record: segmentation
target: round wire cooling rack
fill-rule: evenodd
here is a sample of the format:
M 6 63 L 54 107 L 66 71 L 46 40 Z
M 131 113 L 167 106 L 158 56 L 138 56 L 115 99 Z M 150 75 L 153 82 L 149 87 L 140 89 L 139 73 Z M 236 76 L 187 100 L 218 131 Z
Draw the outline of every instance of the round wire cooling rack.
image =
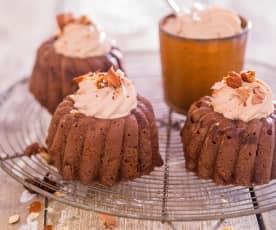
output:
M 85 186 L 77 182 L 69 182 L 63 181 L 56 169 L 48 165 L 39 154 L 29 157 L 24 156 L 23 152 L 26 146 L 36 141 L 43 145 L 50 119 L 50 115 L 37 103 L 28 91 L 28 79 L 24 79 L 16 83 L 0 96 L 0 166 L 11 176 L 30 189 L 43 195 L 76 207 L 117 216 L 142 219 L 164 221 L 181 221 L 204 220 L 227 218 L 253 214 L 271 210 L 276 208 L 276 181 L 271 181 L 268 185 L 250 187 L 226 186 L 218 186 L 209 180 L 201 180 L 193 174 L 185 170 L 183 153 L 179 132 L 184 123 L 185 117 L 171 112 L 163 102 L 162 97 L 160 76 L 158 72 L 158 60 L 155 55 L 127 56 L 129 74 L 138 87 L 139 92 L 151 99 L 155 110 L 159 130 L 160 150 L 165 164 L 150 174 L 128 182 L 122 182 L 110 188 L 97 184 Z M 276 68 L 256 62 L 250 61 L 246 66 L 256 69 L 259 76 L 265 76 L 268 83 L 276 90 L 273 79 Z M 143 76 L 136 73 L 142 68 L 147 69 L 148 74 Z M 59 191 L 60 196 L 56 195 L 55 191 Z

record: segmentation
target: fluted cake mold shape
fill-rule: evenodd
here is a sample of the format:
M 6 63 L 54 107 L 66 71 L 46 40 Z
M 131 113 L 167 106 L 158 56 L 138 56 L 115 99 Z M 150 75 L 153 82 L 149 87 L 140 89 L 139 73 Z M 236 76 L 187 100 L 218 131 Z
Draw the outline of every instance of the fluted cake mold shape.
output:
M 48 131 L 47 142 L 48 151 L 51 158 L 51 162 L 58 170 L 61 174 L 64 180 L 78 180 L 84 184 L 91 184 L 95 182 L 108 186 L 112 186 L 117 182 L 123 180 L 130 180 L 152 172 L 155 166 L 161 166 L 163 162 L 159 152 L 158 135 L 153 108 L 148 100 L 138 95 L 137 97 L 138 105 L 128 116 L 115 119 L 100 119 L 74 112 L 74 102 L 70 96 L 66 97 L 63 101 L 57 108 L 53 116 Z
M 112 66 L 116 69 L 123 69 L 122 62 L 122 53 L 117 47 L 110 45 L 110 50 L 107 52 L 101 55 L 82 57 L 73 57 L 58 53 L 55 47 L 55 43 L 62 34 L 62 28 L 67 25 L 63 25 L 64 23 L 69 24 L 76 21 L 82 24 L 94 25 L 94 22 L 87 21 L 88 19 L 84 16 L 78 19 L 73 17 L 72 14 L 64 14 L 56 16 L 60 27 L 61 33 L 42 43 L 37 51 L 36 58 L 30 80 L 29 87 L 30 90 L 39 103 L 44 107 L 52 114 L 53 114 L 57 106 L 62 100 L 66 96 L 76 91 L 78 86 L 72 79 L 77 76 L 83 75 L 88 72 L 103 71 L 107 71 Z M 58 21 L 60 17 L 63 21 L 62 22 Z
M 227 185 L 231 184 L 245 186 L 265 184 L 276 178 L 276 161 L 275 130 L 276 126 L 275 115 L 275 106 L 274 113 L 265 118 L 258 119 L 254 119 L 248 122 L 228 119 L 221 114 L 214 111 L 211 105 L 212 97 L 206 96 L 192 104 L 188 112 L 185 125 L 181 132 L 185 161 L 185 165 L 188 170 L 196 173 L 200 178 L 207 179 L 211 179 L 216 183 L 222 185 Z

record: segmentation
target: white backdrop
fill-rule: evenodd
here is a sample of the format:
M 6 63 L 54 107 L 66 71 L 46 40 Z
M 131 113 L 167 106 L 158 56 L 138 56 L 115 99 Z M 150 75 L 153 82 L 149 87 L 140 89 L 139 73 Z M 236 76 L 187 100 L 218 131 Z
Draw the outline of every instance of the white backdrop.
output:
M 124 52 L 136 50 L 158 50 L 158 22 L 161 16 L 170 12 L 165 0 L 55 0 L 0 0 L 0 48 L 1 52 L 0 59 L 0 80 L 1 78 L 0 90 L 4 88 L 16 79 L 21 77 L 30 73 L 34 57 L 35 51 L 39 44 L 56 30 L 55 19 L 55 13 L 63 11 L 72 11 L 78 14 L 88 14 L 96 21 L 102 25 L 110 36 L 115 39 Z M 247 55 L 248 57 L 267 62 L 276 65 L 276 0 L 202 0 L 203 3 L 207 3 L 218 4 L 231 7 L 252 20 L 254 26 L 251 32 Z M 192 0 L 178 0 L 179 4 L 191 5 Z

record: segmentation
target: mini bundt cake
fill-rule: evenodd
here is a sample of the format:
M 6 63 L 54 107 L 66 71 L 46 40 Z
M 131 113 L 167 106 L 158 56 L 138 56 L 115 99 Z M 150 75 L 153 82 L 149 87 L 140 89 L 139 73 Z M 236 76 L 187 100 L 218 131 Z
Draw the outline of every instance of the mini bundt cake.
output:
M 101 71 L 107 71 L 113 65 L 115 69 L 119 68 L 122 69 L 121 60 L 122 56 L 120 51 L 116 47 L 112 46 L 110 40 L 107 39 L 105 33 L 94 23 L 84 16 L 75 19 L 72 14 L 62 14 L 57 16 L 57 19 L 60 30 L 59 34 L 50 39 L 42 44 L 38 50 L 35 63 L 30 81 L 30 90 L 41 105 L 47 108 L 50 113 L 54 112 L 57 106 L 62 100 L 66 96 L 74 92 L 77 88 L 77 84 L 71 80 L 76 76 L 82 75 L 88 72 Z
M 48 136 L 46 141 L 49 153 L 52 163 L 59 171 L 65 180 L 78 180 L 85 184 L 90 184 L 96 182 L 109 186 L 120 180 L 129 180 L 151 172 L 155 166 L 161 166 L 163 163 L 159 152 L 158 135 L 153 108 L 148 100 L 136 94 L 135 88 L 131 81 L 125 77 L 123 71 L 111 69 L 107 72 L 102 72 L 90 73 L 74 79 L 79 84 L 79 88 L 74 94 L 67 96 L 57 108 L 52 118 L 48 131 Z
M 276 128 L 275 114 L 271 89 L 264 82 L 255 79 L 255 71 L 247 71 L 239 73 L 231 72 L 221 81 L 215 84 L 212 88 L 213 92 L 211 97 L 205 96 L 191 106 L 188 112 L 185 125 L 181 133 L 184 149 L 185 163 L 187 169 L 196 173 L 200 178 L 207 179 L 212 179 L 218 184 L 226 185 L 231 184 L 246 186 L 269 183 L 271 179 L 276 178 L 276 165 L 275 126 Z

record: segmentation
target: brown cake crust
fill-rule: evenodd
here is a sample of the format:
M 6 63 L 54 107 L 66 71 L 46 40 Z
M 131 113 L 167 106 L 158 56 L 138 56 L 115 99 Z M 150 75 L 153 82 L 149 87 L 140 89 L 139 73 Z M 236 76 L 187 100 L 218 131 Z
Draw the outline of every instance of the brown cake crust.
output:
M 122 156 L 120 172 L 120 176 L 121 178 L 126 180 L 134 178 L 138 176 L 138 164 L 139 138 L 139 127 L 135 115 L 131 114 L 130 116 L 126 117 L 126 121 L 124 135 L 124 139 L 123 150 L 124 154 Z
M 110 186 L 121 180 L 129 180 L 145 174 L 149 174 L 153 170 L 155 166 L 161 166 L 163 162 L 159 152 L 158 136 L 153 109 L 149 101 L 141 96 L 137 96 L 138 106 L 128 116 L 116 119 L 99 119 L 70 111 L 74 108 L 74 102 L 68 95 L 57 108 L 52 118 L 48 131 L 48 136 L 46 141 L 52 164 L 57 167 L 62 176 L 66 180 L 78 180 L 85 184 L 90 184 L 94 182 L 98 182 L 104 185 Z
M 193 104 L 188 112 L 187 119 L 184 127 L 181 132 L 186 168 L 196 173 L 200 178 L 207 179 L 213 179 L 216 183 L 225 185 L 232 184 L 246 186 L 250 186 L 254 184 L 263 184 L 267 183 L 272 179 L 276 178 L 276 171 L 275 142 L 276 138 L 275 133 L 276 129 L 275 124 L 275 115 L 273 114 L 266 118 L 252 120 L 248 122 L 227 119 L 220 114 L 215 112 L 210 104 L 212 98 L 208 97 L 204 97 Z
M 90 122 L 89 127 L 86 134 L 83 151 L 81 155 L 80 166 L 80 181 L 85 184 L 90 184 L 95 181 L 98 180 L 100 172 L 101 162 L 103 155 L 105 144 L 106 133 L 108 132 L 110 125 L 110 121 L 104 120 L 99 120 L 89 117 Z
M 30 80 L 29 89 L 42 106 L 46 107 L 50 113 L 54 113 L 57 106 L 62 100 L 66 96 L 73 93 L 78 87 L 76 83 L 71 80 L 75 77 L 91 72 L 101 71 L 106 72 L 112 66 L 116 69 L 123 69 L 122 64 L 122 55 L 119 49 L 115 47 L 111 47 L 111 50 L 106 54 L 99 56 L 84 58 L 74 58 L 65 56 L 60 54 L 55 51 L 54 44 L 57 38 L 53 37 L 42 44 L 37 51 L 36 59 Z

